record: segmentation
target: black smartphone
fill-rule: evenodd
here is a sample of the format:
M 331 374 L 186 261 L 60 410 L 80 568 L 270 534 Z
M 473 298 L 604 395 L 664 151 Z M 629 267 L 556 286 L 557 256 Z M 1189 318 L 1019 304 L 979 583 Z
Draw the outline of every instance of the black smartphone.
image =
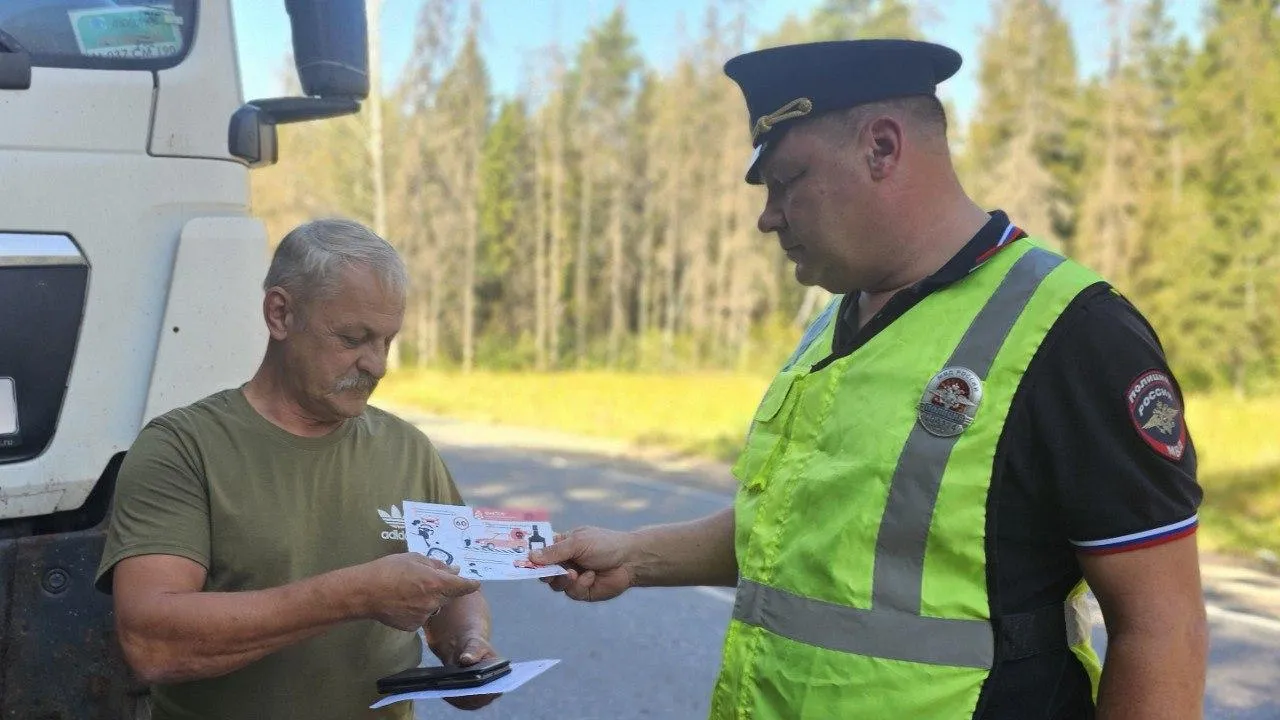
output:
M 439 666 L 411 668 L 377 680 L 378 693 L 388 694 L 428 690 L 452 689 L 478 687 L 511 673 L 509 660 L 494 658 L 469 666 Z

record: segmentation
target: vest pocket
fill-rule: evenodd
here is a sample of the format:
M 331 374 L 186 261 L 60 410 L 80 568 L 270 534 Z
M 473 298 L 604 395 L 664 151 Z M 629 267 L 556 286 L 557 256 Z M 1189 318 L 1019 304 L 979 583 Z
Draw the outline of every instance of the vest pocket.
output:
M 734 475 L 746 489 L 759 490 L 764 484 L 764 470 L 768 460 L 782 440 L 782 426 L 785 422 L 785 415 L 780 412 L 796 380 L 806 373 L 798 370 L 787 370 L 780 373 L 767 389 L 755 413 L 745 446 L 733 468 Z
M 766 391 L 754 415 L 754 423 L 768 423 L 776 417 L 796 379 L 802 374 L 798 370 L 787 370 L 778 375 Z

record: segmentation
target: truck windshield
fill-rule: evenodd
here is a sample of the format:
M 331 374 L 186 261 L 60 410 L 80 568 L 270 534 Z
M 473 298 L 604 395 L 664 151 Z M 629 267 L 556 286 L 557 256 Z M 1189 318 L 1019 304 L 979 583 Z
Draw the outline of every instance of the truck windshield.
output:
M 195 30 L 197 0 L 144 1 L 140 0 L 0 0 L 0 44 L 11 51 L 24 50 L 31 55 L 32 64 L 40 66 L 103 69 L 157 70 L 175 66 L 185 57 Z

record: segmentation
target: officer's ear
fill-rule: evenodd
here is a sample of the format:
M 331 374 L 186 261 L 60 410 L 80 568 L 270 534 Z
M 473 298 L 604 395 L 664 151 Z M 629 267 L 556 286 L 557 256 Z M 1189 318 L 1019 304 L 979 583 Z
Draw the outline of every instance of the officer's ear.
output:
M 881 115 L 873 118 L 866 124 L 863 139 L 866 162 L 872 180 L 883 180 L 889 178 L 896 170 L 901 159 L 904 132 L 900 121 L 888 115 Z

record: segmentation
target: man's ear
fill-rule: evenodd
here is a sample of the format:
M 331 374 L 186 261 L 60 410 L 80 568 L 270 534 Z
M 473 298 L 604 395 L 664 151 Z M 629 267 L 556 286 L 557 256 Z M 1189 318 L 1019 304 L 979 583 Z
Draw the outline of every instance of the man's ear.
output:
M 274 340 L 281 341 L 287 338 L 291 330 L 295 329 L 298 317 L 295 311 L 295 300 L 282 288 L 275 286 L 266 291 L 263 302 L 263 314 L 270 337 Z
M 903 146 L 903 130 L 901 124 L 894 118 L 887 116 L 880 116 L 867 125 L 866 136 L 868 169 L 873 180 L 884 180 L 891 176 L 896 169 L 900 160 Z

